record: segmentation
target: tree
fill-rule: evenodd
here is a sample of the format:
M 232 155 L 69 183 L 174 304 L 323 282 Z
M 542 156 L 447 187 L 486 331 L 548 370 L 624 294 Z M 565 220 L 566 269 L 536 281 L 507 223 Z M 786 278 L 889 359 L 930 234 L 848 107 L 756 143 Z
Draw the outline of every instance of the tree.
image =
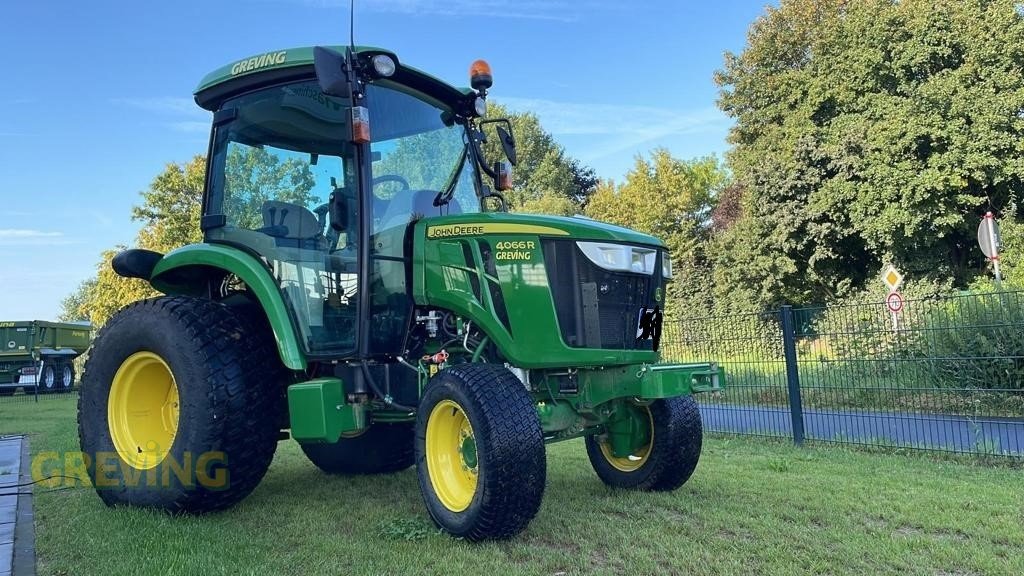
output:
M 58 315 L 58 320 L 62 322 L 67 322 L 88 321 L 90 318 L 86 308 L 86 301 L 90 291 L 94 289 L 96 282 L 96 278 L 90 278 L 81 282 L 76 290 L 63 299 L 60 305 L 60 311 Z
M 723 298 L 749 298 L 753 306 L 783 302 L 808 303 L 839 297 L 862 288 L 887 261 L 896 263 L 912 277 L 966 284 L 982 269 L 983 260 L 972 244 L 977 218 L 990 206 L 1003 211 L 1024 188 L 1024 84 L 1024 21 L 1010 0 L 784 0 L 752 24 L 743 53 L 726 55 L 725 67 L 715 77 L 721 88 L 720 107 L 736 121 L 730 135 L 729 165 L 742 190 L 740 217 L 716 237 L 716 283 Z
M 655 149 L 648 160 L 638 156 L 623 185 L 617 186 L 611 181 L 602 182 L 588 203 L 586 214 L 595 219 L 617 224 L 654 235 L 663 240 L 672 254 L 675 280 L 668 285 L 667 309 L 672 313 L 679 309 L 710 306 L 709 271 L 705 246 L 710 234 L 710 215 L 718 193 L 727 182 L 728 176 L 715 157 L 708 157 L 686 161 L 673 158 L 666 149 Z
M 169 163 L 142 194 L 143 203 L 132 208 L 132 219 L 143 223 L 135 242 L 136 247 L 165 253 L 184 245 L 203 241 L 199 223 L 205 178 L 206 163 L 203 157 L 197 156 L 185 164 Z M 228 154 L 226 172 L 227 189 L 235 191 L 225 206 L 225 212 L 237 215 L 239 225 L 258 228 L 262 225 L 260 204 L 269 199 L 309 204 L 313 179 L 307 164 L 290 160 L 283 161 L 260 148 L 234 149 Z M 97 277 L 85 281 L 62 304 L 62 316 L 70 318 L 87 318 L 96 326 L 100 326 L 122 307 L 132 302 L 158 294 L 145 280 L 120 278 L 110 266 L 111 259 L 126 246 L 118 246 L 103 252 L 97 265 Z
M 307 159 L 281 157 L 262 148 L 232 145 L 228 150 L 225 162 L 225 178 L 224 211 L 233 225 L 248 229 L 257 229 L 264 226 L 262 210 L 263 203 L 270 200 L 286 202 L 310 208 L 315 196 L 310 192 L 316 183 Z
M 598 179 L 593 170 L 567 154 L 562 146 L 555 141 L 552 135 L 543 129 L 537 116 L 531 112 L 511 114 L 502 105 L 490 102 L 488 117 L 493 118 L 509 117 L 517 146 L 517 165 L 514 171 L 514 189 L 504 193 L 513 210 L 533 211 L 542 206 L 556 208 L 562 213 L 571 214 L 580 212 L 591 194 L 596 190 Z M 488 130 L 488 140 L 484 147 L 484 156 L 490 162 L 504 158 L 500 143 L 494 134 Z M 569 204 L 559 201 L 558 197 L 568 199 L 572 204 L 572 209 L 567 209 Z

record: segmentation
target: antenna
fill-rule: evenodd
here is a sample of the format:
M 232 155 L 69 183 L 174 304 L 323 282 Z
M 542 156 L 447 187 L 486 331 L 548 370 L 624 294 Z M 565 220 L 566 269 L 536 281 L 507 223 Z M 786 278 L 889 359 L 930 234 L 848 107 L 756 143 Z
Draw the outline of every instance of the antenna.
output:
M 355 0 L 350 0 L 350 47 L 354 53 L 355 50 L 354 37 L 354 4 Z

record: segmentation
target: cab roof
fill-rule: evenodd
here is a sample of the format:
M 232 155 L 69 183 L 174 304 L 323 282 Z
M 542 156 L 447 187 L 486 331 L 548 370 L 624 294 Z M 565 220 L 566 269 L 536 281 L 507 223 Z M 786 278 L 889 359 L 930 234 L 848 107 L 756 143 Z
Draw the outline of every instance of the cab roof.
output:
M 261 85 L 294 80 L 314 78 L 313 65 L 314 47 L 300 47 L 289 49 L 270 51 L 237 61 L 218 68 L 205 76 L 194 91 L 195 99 L 200 106 L 211 111 L 218 109 L 223 100 Z M 462 101 L 474 92 L 468 88 L 457 88 L 432 75 L 410 66 L 403 65 L 393 52 L 380 48 L 365 46 L 356 46 L 354 52 L 362 59 L 385 53 L 396 62 L 396 71 L 391 80 L 407 85 L 439 100 L 452 108 L 457 108 Z M 345 46 L 327 46 L 343 53 L 349 48 Z

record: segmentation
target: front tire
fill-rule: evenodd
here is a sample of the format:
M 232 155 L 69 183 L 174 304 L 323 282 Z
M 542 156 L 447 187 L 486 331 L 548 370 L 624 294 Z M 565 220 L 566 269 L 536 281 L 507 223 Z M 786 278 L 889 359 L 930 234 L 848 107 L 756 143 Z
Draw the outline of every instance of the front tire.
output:
M 213 301 L 187 297 L 162 297 L 137 302 L 119 311 L 98 334 L 84 372 L 79 399 L 79 434 L 88 472 L 101 499 L 108 505 L 128 504 L 156 508 L 171 512 L 205 512 L 227 508 L 248 495 L 264 476 L 276 448 L 284 383 L 273 377 L 277 356 L 270 333 L 242 312 Z
M 325 473 L 347 475 L 386 474 L 404 470 L 414 464 L 413 441 L 413 426 L 408 424 L 375 423 L 358 435 L 348 436 L 343 435 L 336 443 L 322 444 L 301 444 L 302 449 L 310 461 Z
M 651 441 L 631 455 L 618 458 L 613 454 L 609 443 L 599 435 L 587 436 L 586 441 L 587 453 L 594 470 L 603 482 L 611 487 L 659 491 L 671 491 L 683 485 L 692 475 L 699 461 L 702 445 L 702 423 L 699 408 L 692 395 L 658 400 L 641 409 L 645 411 L 650 427 Z
M 539 510 L 546 481 L 546 460 L 542 429 L 533 401 L 521 382 L 503 366 L 487 364 L 462 364 L 446 368 L 433 377 L 421 400 L 417 415 L 415 441 L 417 471 L 422 494 L 429 514 L 437 525 L 453 535 L 473 541 L 508 538 L 522 531 Z

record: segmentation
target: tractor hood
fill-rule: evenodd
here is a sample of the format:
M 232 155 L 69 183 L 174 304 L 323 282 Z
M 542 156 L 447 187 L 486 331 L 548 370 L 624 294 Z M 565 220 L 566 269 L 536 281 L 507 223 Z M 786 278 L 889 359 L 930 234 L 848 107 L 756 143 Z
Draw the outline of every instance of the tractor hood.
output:
M 430 239 L 459 236 L 476 236 L 488 234 L 529 234 L 533 235 L 572 238 L 578 240 L 604 241 L 664 247 L 663 243 L 655 237 L 626 228 L 580 216 L 569 217 L 511 213 L 491 212 L 427 218 L 420 222 L 426 229 L 426 237 Z

